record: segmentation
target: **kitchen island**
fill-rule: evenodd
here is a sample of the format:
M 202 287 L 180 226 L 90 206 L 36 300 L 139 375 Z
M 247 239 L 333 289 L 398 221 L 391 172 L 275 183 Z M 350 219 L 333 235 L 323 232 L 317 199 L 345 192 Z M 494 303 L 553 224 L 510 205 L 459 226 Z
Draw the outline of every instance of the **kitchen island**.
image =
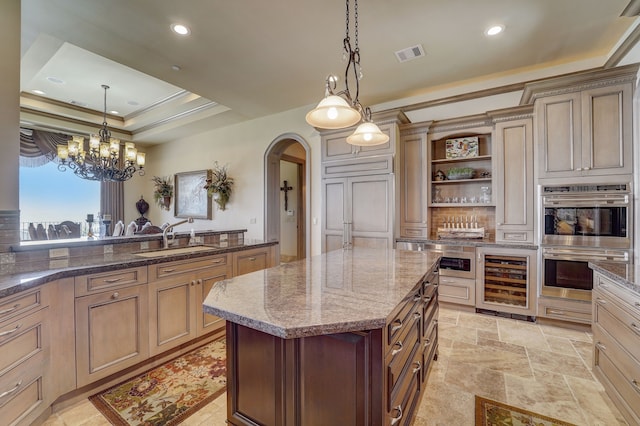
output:
M 358 248 L 350 250 L 340 250 L 215 283 L 204 303 L 204 311 L 227 319 L 227 421 L 233 425 L 409 425 L 413 419 L 424 388 L 431 361 L 437 357 L 437 317 L 438 253 Z

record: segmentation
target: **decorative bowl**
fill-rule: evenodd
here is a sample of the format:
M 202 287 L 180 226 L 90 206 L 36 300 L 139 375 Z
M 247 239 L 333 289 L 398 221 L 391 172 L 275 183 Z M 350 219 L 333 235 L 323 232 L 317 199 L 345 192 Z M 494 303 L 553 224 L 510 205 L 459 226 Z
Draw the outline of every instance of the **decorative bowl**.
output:
M 452 180 L 471 179 L 473 177 L 474 173 L 474 169 L 468 168 L 458 168 L 454 169 L 450 169 L 447 174 L 447 179 Z

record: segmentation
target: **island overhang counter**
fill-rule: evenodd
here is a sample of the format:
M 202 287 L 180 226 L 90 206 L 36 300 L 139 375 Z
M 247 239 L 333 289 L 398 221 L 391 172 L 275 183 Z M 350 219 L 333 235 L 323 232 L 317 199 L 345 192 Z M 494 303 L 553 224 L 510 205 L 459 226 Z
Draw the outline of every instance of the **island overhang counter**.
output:
M 227 421 L 233 425 L 302 425 L 325 424 L 356 425 L 403 425 L 411 423 L 424 388 L 431 361 L 437 357 L 437 319 L 438 253 L 382 249 L 354 248 L 349 250 L 338 250 L 216 283 L 205 300 L 204 311 L 227 319 Z

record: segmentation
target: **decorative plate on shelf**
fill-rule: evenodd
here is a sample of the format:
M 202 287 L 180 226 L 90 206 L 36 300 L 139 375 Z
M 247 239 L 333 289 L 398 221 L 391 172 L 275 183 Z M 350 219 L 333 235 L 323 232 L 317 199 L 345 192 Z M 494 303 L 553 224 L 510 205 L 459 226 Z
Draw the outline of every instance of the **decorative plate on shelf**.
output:
M 463 137 L 465 138 L 447 139 L 446 142 L 446 159 L 452 159 L 461 158 L 478 157 L 479 153 L 478 148 L 478 137 Z

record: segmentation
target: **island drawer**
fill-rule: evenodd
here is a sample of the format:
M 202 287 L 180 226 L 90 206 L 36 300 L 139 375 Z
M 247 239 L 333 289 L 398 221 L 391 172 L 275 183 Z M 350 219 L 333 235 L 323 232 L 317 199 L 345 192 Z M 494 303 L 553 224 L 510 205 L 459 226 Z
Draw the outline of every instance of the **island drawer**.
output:
M 203 257 L 163 263 L 149 266 L 149 274 L 152 280 L 170 277 L 180 274 L 195 272 L 218 266 L 228 265 L 229 259 L 229 254 L 222 254 L 220 255 Z
M 33 290 L 29 290 L 4 298 L 0 300 L 0 324 L 4 321 L 15 317 L 18 315 L 44 307 L 49 305 L 50 293 L 50 286 L 44 285 Z
M 619 307 L 608 297 L 600 291 L 594 292 L 593 315 L 594 324 L 609 332 L 614 340 L 632 356 L 638 364 L 640 358 L 640 320 Z
M 421 380 L 423 384 L 426 381 L 428 374 L 430 368 L 437 355 L 438 343 L 438 335 L 437 318 L 430 323 L 425 335 L 425 337 L 422 342 L 422 376 Z
M 399 309 L 391 317 L 386 326 L 387 344 L 386 353 L 390 351 L 392 346 L 398 339 L 402 335 L 406 333 L 408 329 L 405 325 L 411 324 L 415 321 L 414 312 L 418 312 L 416 306 L 421 300 L 421 289 L 417 288 L 401 303 Z
M 408 363 L 408 368 L 406 373 L 403 377 L 402 388 L 399 392 L 395 394 L 393 399 L 390 404 L 388 414 L 388 420 L 386 425 L 407 426 L 411 425 L 413 415 L 417 412 L 417 408 L 420 402 L 421 396 L 420 388 L 421 366 L 417 357 L 413 362 Z
M 118 288 L 147 283 L 147 266 L 142 267 L 131 268 L 79 276 L 75 277 L 75 295 L 80 296 L 113 290 Z
M 411 371 L 414 367 L 412 361 L 416 356 L 420 348 L 420 321 L 415 321 L 409 328 L 409 332 L 403 339 L 396 341 L 391 352 L 387 356 L 385 366 L 386 364 L 388 391 L 388 409 L 391 409 L 391 405 L 398 393 L 404 393 L 406 386 L 407 376 L 412 374 Z M 420 315 L 416 312 L 418 319 Z

